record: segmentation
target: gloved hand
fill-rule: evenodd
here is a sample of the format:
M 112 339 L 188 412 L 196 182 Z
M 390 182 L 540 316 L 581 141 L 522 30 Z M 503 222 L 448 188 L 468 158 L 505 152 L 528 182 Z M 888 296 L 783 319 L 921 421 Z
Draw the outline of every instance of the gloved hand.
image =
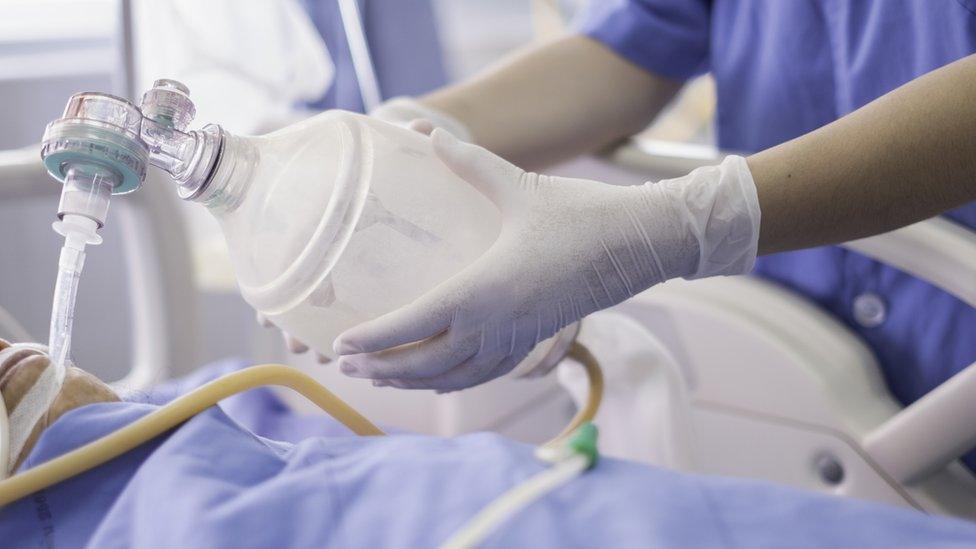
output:
M 442 128 L 448 131 L 458 138 L 464 141 L 471 141 L 470 131 L 458 120 L 452 116 L 437 109 L 425 105 L 410 97 L 402 96 L 388 100 L 369 113 L 372 117 L 427 135 L 437 128 Z M 282 335 L 287 349 L 292 353 L 301 354 L 310 349 L 306 344 L 282 330 Z M 260 312 L 256 312 L 256 319 L 259 324 L 267 328 L 278 328 Z M 317 362 L 324 364 L 331 360 L 321 353 L 316 351 Z
M 750 271 L 758 250 L 759 208 L 755 186 L 744 158 L 730 155 L 720 166 L 701 168 L 684 177 L 632 187 L 613 186 L 589 180 L 545 176 L 524 171 L 480 147 L 460 142 L 447 132 L 436 130 L 432 136 L 436 153 L 449 168 L 493 201 L 502 213 L 502 229 L 496 242 L 473 264 L 407 306 L 345 331 L 335 342 L 341 370 L 350 376 L 376 379 L 378 385 L 451 391 L 479 384 L 508 372 L 538 343 L 565 326 L 596 310 L 610 307 L 655 284 L 676 277 L 694 278 Z
M 388 100 L 369 113 L 372 117 L 428 135 L 432 133 L 434 129 L 439 128 L 446 130 L 460 140 L 468 142 L 473 141 L 470 130 L 458 119 L 442 111 L 424 104 L 410 97 L 402 96 Z

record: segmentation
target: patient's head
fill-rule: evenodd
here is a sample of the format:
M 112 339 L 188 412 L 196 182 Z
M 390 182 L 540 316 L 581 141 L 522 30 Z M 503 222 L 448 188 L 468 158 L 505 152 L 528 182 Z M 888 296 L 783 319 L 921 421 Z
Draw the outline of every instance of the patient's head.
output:
M 67 370 L 63 385 L 53 404 L 32 432 L 17 460 L 15 468 L 27 456 L 45 428 L 52 424 L 64 414 L 70 410 L 87 404 L 120 400 L 118 396 L 104 383 L 94 376 L 76 367 L 70 366 Z M 11 347 L 16 350 L 12 352 L 0 363 L 0 389 L 9 415 L 17 407 L 21 400 L 45 369 L 51 366 L 48 355 L 39 349 L 18 344 L 12 345 L 0 338 L 0 351 Z

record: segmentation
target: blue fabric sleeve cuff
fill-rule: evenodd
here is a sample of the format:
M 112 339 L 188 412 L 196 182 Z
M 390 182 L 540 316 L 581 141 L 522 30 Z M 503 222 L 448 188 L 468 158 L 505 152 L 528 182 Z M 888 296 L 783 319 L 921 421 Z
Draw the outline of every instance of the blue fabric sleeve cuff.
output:
M 594 10 L 579 28 L 582 33 L 604 44 L 626 59 L 652 73 L 676 80 L 685 80 L 707 72 L 709 68 L 709 9 L 702 0 L 628 0 L 614 7 Z

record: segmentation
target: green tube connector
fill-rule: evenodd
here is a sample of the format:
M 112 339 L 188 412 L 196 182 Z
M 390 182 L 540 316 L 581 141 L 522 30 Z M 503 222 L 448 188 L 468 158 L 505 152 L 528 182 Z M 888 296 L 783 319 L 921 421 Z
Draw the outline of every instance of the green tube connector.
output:
M 579 427 L 567 442 L 567 446 L 574 453 L 586 456 L 589 462 L 588 468 L 594 467 L 599 459 L 598 443 L 598 428 L 592 423 L 588 422 Z

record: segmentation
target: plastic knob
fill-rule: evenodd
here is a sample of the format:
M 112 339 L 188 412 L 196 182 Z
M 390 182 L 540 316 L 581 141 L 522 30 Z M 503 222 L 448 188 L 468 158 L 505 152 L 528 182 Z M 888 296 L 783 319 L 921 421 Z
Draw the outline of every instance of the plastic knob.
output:
M 195 115 L 195 107 L 189 96 L 189 90 L 185 85 L 177 81 L 168 79 L 155 80 L 152 89 L 148 90 L 143 96 L 140 107 L 143 115 L 161 125 L 184 132 Z

